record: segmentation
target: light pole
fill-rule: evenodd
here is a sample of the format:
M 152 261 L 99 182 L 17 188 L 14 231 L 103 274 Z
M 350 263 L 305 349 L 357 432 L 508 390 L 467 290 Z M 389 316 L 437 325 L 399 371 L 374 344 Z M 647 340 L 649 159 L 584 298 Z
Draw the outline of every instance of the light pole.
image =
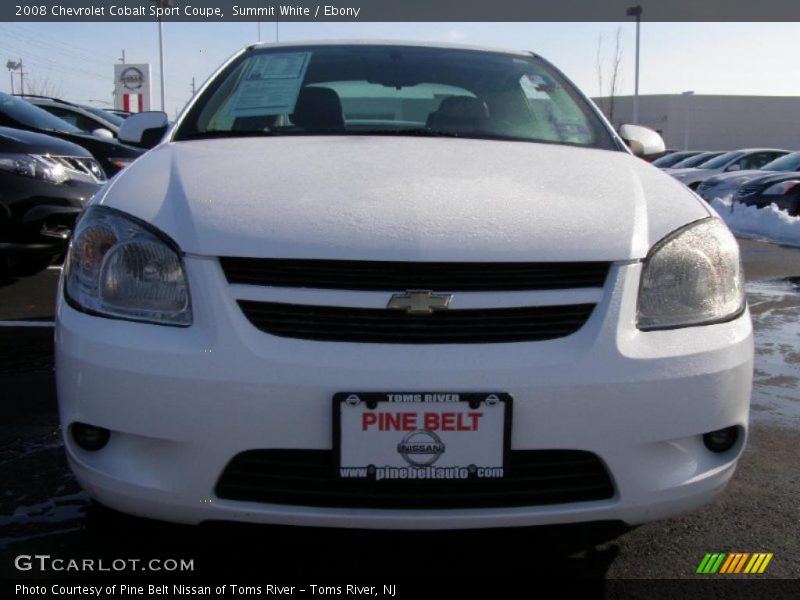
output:
M 685 114 L 684 142 L 684 150 L 689 150 L 689 133 L 690 111 L 690 98 L 694 93 L 694 91 L 690 90 L 688 91 L 684 91 L 681 95 L 685 97 L 685 104 L 684 108 Z
M 24 76 L 22 59 L 21 58 L 17 61 L 8 60 L 6 66 L 9 71 L 11 80 L 11 90 L 13 96 L 14 92 L 14 85 L 13 72 L 18 70 L 20 77 L 20 94 L 24 96 Z
M 13 71 L 20 67 L 18 63 L 11 60 L 7 60 L 6 66 L 9 72 L 11 81 L 11 92 L 13 96 L 15 92 L 14 87 Z
M 635 64 L 635 88 L 633 108 L 633 120 L 634 124 L 639 124 L 639 71 L 640 43 L 640 30 L 641 16 L 643 10 L 641 4 L 627 8 L 626 13 L 627 16 L 636 18 L 636 41 Z
M 163 21 L 161 16 L 158 17 L 159 35 L 159 57 L 160 79 L 160 97 L 161 111 L 165 113 L 165 84 L 164 61 L 163 38 Z M 174 0 L 149 0 L 156 4 L 159 9 L 174 7 Z

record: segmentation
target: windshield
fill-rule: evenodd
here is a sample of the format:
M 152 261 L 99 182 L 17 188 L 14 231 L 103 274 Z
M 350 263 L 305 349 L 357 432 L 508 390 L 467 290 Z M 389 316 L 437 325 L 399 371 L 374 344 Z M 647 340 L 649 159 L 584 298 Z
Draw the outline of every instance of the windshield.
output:
M 723 154 L 723 152 L 706 152 L 687 158 L 675 164 L 672 168 L 695 168 L 717 156 Z
M 259 49 L 245 53 L 223 71 L 195 103 L 175 133 L 174 140 L 227 136 L 262 135 L 424 135 L 549 142 L 616 149 L 611 135 L 570 84 L 538 58 L 468 50 L 395 46 L 358 46 L 338 45 Z
M 663 168 L 668 168 L 688 158 L 697 154 L 697 152 L 687 151 L 689 152 L 676 152 L 664 156 L 656 160 L 651 163 L 655 166 Z
M 760 167 L 761 170 L 770 171 L 796 171 L 800 170 L 800 152 L 793 152 L 776 159 Z
M 117 126 L 121 126 L 124 121 L 124 119 L 116 115 L 97 107 L 87 105 L 82 107 L 83 109 L 99 117 L 112 124 Z
M 723 167 L 733 160 L 745 155 L 741 152 L 734 151 L 724 153 L 710 160 L 704 162 L 698 167 L 705 169 L 715 169 Z
M 82 133 L 80 129 L 38 107 L 33 105 L 26 101 L 4 93 L 0 93 L 0 124 L 12 126 L 19 125 L 33 129 L 71 133 Z

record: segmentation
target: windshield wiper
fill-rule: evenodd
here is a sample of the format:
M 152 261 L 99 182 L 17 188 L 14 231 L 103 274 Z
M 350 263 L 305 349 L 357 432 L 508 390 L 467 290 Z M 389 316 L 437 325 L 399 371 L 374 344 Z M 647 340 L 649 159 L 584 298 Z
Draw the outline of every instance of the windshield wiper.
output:
M 424 137 L 440 137 L 470 139 L 517 141 L 532 141 L 527 139 L 511 136 L 482 132 L 460 132 L 436 130 L 425 128 L 416 128 L 414 129 L 378 129 L 372 130 L 350 131 L 346 132 L 345 135 L 356 135 L 399 136 Z

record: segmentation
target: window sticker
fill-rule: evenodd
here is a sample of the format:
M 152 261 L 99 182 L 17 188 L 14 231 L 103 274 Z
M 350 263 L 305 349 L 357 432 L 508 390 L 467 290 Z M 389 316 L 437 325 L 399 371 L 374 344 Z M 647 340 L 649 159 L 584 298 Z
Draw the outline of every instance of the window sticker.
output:
M 549 92 L 553 91 L 555 87 L 553 83 L 538 75 L 530 74 L 525 74 L 520 79 L 520 84 L 524 93 L 528 99 L 550 99 Z
M 267 54 L 252 58 L 248 69 L 230 105 L 228 112 L 231 117 L 291 114 L 294 110 L 312 52 L 295 52 L 293 53 Z

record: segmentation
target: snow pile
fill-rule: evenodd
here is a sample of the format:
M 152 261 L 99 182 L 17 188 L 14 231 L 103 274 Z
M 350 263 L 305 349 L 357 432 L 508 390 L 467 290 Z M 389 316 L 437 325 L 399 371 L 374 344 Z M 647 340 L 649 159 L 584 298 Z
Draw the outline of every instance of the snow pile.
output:
M 733 202 L 730 197 L 713 199 L 710 204 L 736 235 L 743 238 L 756 239 L 787 245 L 800 246 L 800 217 L 794 217 L 772 205 L 761 209 Z

